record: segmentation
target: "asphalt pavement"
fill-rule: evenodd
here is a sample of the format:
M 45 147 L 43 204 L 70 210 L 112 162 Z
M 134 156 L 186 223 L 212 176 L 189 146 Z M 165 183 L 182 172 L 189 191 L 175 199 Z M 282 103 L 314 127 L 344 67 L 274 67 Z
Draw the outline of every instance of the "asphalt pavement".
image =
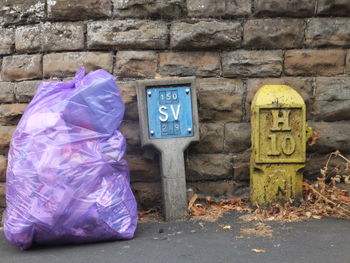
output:
M 217 263 L 225 262 L 236 263 L 265 263 L 299 263 L 303 262 L 312 263 L 350 263 L 350 221 L 345 220 L 328 218 L 295 223 L 284 223 L 268 222 L 263 223 L 272 227 L 272 234 L 260 236 L 247 234 L 246 229 L 254 229 L 257 222 L 244 222 L 238 217 L 243 214 L 229 213 L 216 222 L 196 221 L 185 221 L 166 223 L 153 222 L 139 224 L 134 240 L 80 245 L 53 246 L 47 247 L 34 247 L 26 251 L 21 251 L 16 247 L 7 242 L 2 232 L 0 235 L 0 263 L 54 263 L 58 262 L 81 263 L 165 263 L 169 262 L 184 263 L 200 262 Z

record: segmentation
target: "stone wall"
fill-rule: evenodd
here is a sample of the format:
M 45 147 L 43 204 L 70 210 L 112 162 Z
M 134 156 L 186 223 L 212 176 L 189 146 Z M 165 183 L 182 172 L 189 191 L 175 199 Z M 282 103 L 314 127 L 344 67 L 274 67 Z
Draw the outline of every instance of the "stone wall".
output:
M 12 132 L 41 80 L 54 80 L 70 78 L 80 66 L 85 65 L 90 70 L 102 68 L 116 75 L 126 104 L 125 120 L 121 128 L 128 140 L 128 160 L 130 165 L 132 186 L 142 208 L 160 203 L 160 178 L 157 158 L 151 160 L 140 147 L 135 88 L 132 80 L 136 79 L 189 76 L 197 76 L 199 85 L 198 94 L 201 142 L 191 146 L 185 154 L 188 187 L 201 194 L 227 198 L 245 193 L 249 178 L 248 168 L 250 140 L 249 107 L 256 90 L 264 84 L 287 84 L 298 90 L 306 101 L 309 121 L 312 127 L 321 133 L 316 145 L 309 148 L 308 163 L 305 173 L 306 178 L 314 178 L 328 153 L 338 149 L 346 155 L 350 154 L 350 19 L 350 0 L 137 0 L 7 0 L 0 2 L 0 103 L 0 207 L 4 205 L 5 174 L 8 148 Z

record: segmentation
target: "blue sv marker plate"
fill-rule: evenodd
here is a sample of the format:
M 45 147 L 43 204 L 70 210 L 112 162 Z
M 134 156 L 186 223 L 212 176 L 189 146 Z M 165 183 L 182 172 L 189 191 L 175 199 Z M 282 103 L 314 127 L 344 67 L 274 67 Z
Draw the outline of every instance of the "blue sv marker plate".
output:
M 189 137 L 193 136 L 192 106 L 191 93 L 191 87 L 183 86 L 166 86 L 168 87 L 152 88 L 147 88 L 146 90 L 148 117 L 149 139 L 155 139 Z

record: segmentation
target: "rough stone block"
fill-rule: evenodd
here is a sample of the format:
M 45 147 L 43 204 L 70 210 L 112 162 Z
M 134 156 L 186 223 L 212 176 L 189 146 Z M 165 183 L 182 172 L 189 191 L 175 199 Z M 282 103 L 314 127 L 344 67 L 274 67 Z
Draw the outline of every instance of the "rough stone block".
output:
M 339 121 L 337 122 L 309 122 L 310 126 L 312 127 L 314 131 L 318 131 L 320 134 L 316 144 L 311 147 L 309 147 L 309 151 L 316 152 L 324 154 L 328 154 L 337 150 L 343 153 L 350 153 L 350 142 L 349 137 L 350 125 L 350 121 Z
M 186 10 L 185 4 L 185 0 L 126 0 L 122 1 L 118 0 L 113 0 L 114 6 L 114 15 L 118 17 L 131 17 L 135 18 L 142 17 L 153 17 L 170 18 L 174 18 L 183 16 Z
M 350 120 L 350 100 L 331 101 L 317 100 L 315 102 L 313 113 L 314 117 L 315 115 L 315 120 L 333 121 L 346 120 Z
M 45 10 L 45 0 L 2 0 L 0 3 L 0 25 L 4 25 L 15 24 L 30 22 L 38 22 L 42 20 L 46 17 Z
M 130 169 L 131 179 L 132 182 L 141 182 L 160 181 L 160 171 L 159 166 L 157 161 L 150 160 L 145 158 L 140 154 L 136 155 L 129 154 L 125 157 L 128 163 Z
M 244 28 L 244 44 L 249 47 L 258 48 L 286 48 L 301 47 L 303 43 L 304 33 L 304 29 L 305 25 L 304 20 L 300 19 L 255 19 L 253 20 L 249 20 L 245 23 Z
M 235 152 L 235 153 L 244 151 L 250 148 L 251 144 L 250 123 L 226 123 L 225 126 L 225 141 L 224 146 L 225 152 Z
M 22 81 L 24 82 L 20 82 L 16 83 L 15 88 L 15 97 L 18 102 L 22 103 L 26 103 L 31 101 L 35 94 L 37 89 L 41 83 L 43 81 Z
M 122 93 L 122 97 L 125 104 L 125 110 L 124 119 L 127 120 L 138 120 L 138 111 L 136 91 L 135 82 L 118 82 L 120 89 Z
M 345 72 L 348 74 L 350 74 L 350 50 L 347 50 L 346 61 Z
M 42 66 L 41 55 L 16 55 L 14 56 L 8 56 L 3 58 L 2 69 L 2 77 L 3 81 L 25 80 L 29 79 L 42 78 Z
M 110 0 L 47 0 L 47 5 L 48 17 L 55 20 L 77 20 L 90 19 L 110 17 L 112 14 L 112 5 Z
M 318 0 L 317 10 L 317 14 L 320 15 L 343 16 L 349 16 L 350 8 L 350 4 L 349 0 Z
M 282 51 L 257 51 L 237 50 L 239 51 L 225 52 L 222 55 L 223 77 L 261 77 L 276 76 L 280 76 L 282 69 Z
M 15 84 L 10 82 L 1 82 L 0 80 L 0 103 L 11 103 L 15 101 Z
M 96 49 L 112 49 L 110 48 L 119 49 L 164 49 L 167 47 L 169 31 L 166 23 L 161 21 L 133 20 L 115 20 L 111 21 L 99 21 L 88 23 L 87 30 L 87 44 L 89 48 Z
M 350 46 L 350 19 L 346 18 L 313 18 L 308 21 L 307 26 L 305 38 L 305 42 L 308 46 L 312 47 L 335 46 Z
M 1 226 L 5 223 L 2 222 L 4 222 L 5 212 L 5 208 L 0 208 L 0 224 Z
M 0 207 L 6 207 L 6 184 L 4 183 L 0 183 Z
M 209 196 L 219 201 L 226 200 L 230 200 L 235 197 L 236 197 L 235 193 L 238 189 L 240 186 L 237 182 L 230 180 L 224 180 L 226 181 L 204 182 L 189 182 L 186 187 L 192 189 L 195 194 L 197 194 L 200 199 L 204 199 L 204 198 Z
M 15 38 L 14 29 L 10 28 L 0 28 L 0 55 L 12 54 L 15 44 Z
M 187 8 L 189 16 L 198 17 L 210 17 L 233 16 L 246 16 L 251 14 L 251 1 L 243 0 L 221 0 L 217 1 L 209 0 L 187 0 Z
M 247 116 L 246 116 L 249 121 L 250 117 L 250 109 L 251 103 L 255 94 L 258 90 L 258 89 L 264 85 L 287 85 L 291 87 L 297 91 L 301 95 L 304 100 L 306 104 L 307 111 L 307 119 L 311 119 L 311 115 L 313 100 L 313 78 L 291 77 L 285 77 L 281 78 L 248 79 L 247 84 L 247 92 L 245 108 L 246 107 Z
M 221 153 L 223 149 L 224 137 L 224 124 L 222 123 L 201 123 L 199 127 L 200 133 L 200 140 L 199 142 L 194 144 L 190 147 L 190 151 L 201 153 Z
M 121 51 L 117 52 L 115 70 L 114 74 L 121 78 L 154 78 L 157 70 L 157 56 L 156 52 L 150 51 Z
M 336 100 L 350 100 L 350 77 L 320 77 L 316 78 L 316 90 L 315 99 L 318 100 L 325 100 L 329 101 Z
M 321 155 L 315 154 L 308 154 L 306 161 L 306 164 L 305 169 L 303 175 L 305 179 L 312 180 L 316 180 L 318 176 L 319 177 L 321 176 L 320 169 L 322 169 L 324 167 L 326 160 L 327 162 L 328 156 L 325 154 Z
M 316 120 L 333 121 L 346 120 L 350 120 L 350 77 L 333 77 L 329 78 L 325 77 L 316 78 L 316 90 L 314 108 L 313 113 Z
M 225 14 L 228 16 L 249 16 L 251 13 L 252 5 L 251 1 L 243 0 L 226 0 L 225 3 Z M 208 0 L 204 0 L 206 1 Z
M 225 12 L 226 0 L 222 1 L 202 0 L 187 0 L 187 8 L 189 16 L 198 17 L 225 16 Z
M 226 0 L 225 3 L 225 15 L 228 16 L 249 16 L 252 12 L 252 5 L 251 1 L 243 0 Z M 219 7 L 221 1 L 219 0 Z M 215 2 L 210 0 L 210 2 Z M 207 0 L 205 0 L 203 1 L 209 1 Z M 203 0 L 198 0 L 201 1 Z
M 0 126 L 0 154 L 4 155 L 8 155 L 7 154 L 9 147 L 10 142 L 12 137 L 13 132 L 14 132 L 16 127 L 12 126 Z
M 0 155 L 0 182 L 4 182 L 6 181 L 6 177 L 7 163 L 8 160 L 6 156 Z
M 345 54 L 343 50 L 330 49 L 326 50 L 290 50 L 286 51 L 285 56 L 285 60 L 284 64 L 285 74 L 290 75 L 334 75 L 343 73 L 344 69 L 344 58 Z
M 309 180 L 316 180 L 317 178 L 322 176 L 320 170 L 324 168 L 325 167 L 329 157 L 328 154 L 318 154 L 312 153 L 314 154 L 308 154 L 306 162 L 306 164 L 304 172 L 304 178 L 305 178 Z M 344 165 L 344 161 L 342 159 L 338 158 L 332 158 L 328 163 L 328 167 L 329 171 L 331 171 L 336 168 L 340 168 Z
M 27 104 L 4 104 L 0 105 L 0 125 L 8 126 L 13 125 L 17 125 L 27 106 Z
M 220 76 L 220 58 L 217 53 L 207 52 L 170 52 L 168 53 L 161 53 L 159 57 L 159 70 L 161 75 L 176 76 L 208 76 Z
M 43 69 L 45 77 L 62 77 L 73 76 L 78 69 L 82 66 L 85 66 L 87 71 L 95 70 L 100 68 L 104 69 L 109 72 L 112 72 L 113 62 L 113 53 L 95 52 L 69 52 L 67 53 L 55 53 L 44 55 L 43 60 Z
M 212 20 L 210 21 L 200 21 L 180 22 L 176 22 L 171 26 L 170 31 L 170 47 L 174 49 L 200 49 L 217 48 L 215 49 L 235 48 L 239 47 L 241 43 L 242 33 L 242 27 L 240 22 L 228 22 L 216 21 Z
M 84 49 L 84 25 L 81 23 L 44 23 L 34 25 L 18 27 L 16 30 L 16 50 L 20 52 L 34 52 L 49 51 L 72 50 Z
M 188 181 L 216 180 L 225 179 L 233 179 L 233 159 L 231 155 L 221 154 L 191 154 L 187 156 L 186 165 L 186 177 Z
M 134 121 L 123 121 L 119 129 L 125 137 L 127 141 L 127 148 L 128 152 L 139 151 L 141 150 L 140 135 L 139 123 Z
M 132 183 L 131 186 L 136 199 L 138 204 L 138 208 L 141 209 L 147 209 L 156 207 L 162 205 L 162 193 L 160 181 L 159 183 L 149 183 L 138 182 L 136 183 Z
M 276 16 L 299 17 L 312 16 L 314 13 L 316 2 L 316 0 L 254 0 L 254 15 L 259 16 Z
M 198 79 L 198 87 L 197 94 L 199 105 L 199 117 L 201 121 L 222 122 L 237 121 L 241 121 L 243 113 L 242 109 L 243 97 L 245 90 L 244 84 L 241 80 L 233 79 L 224 79 L 207 78 L 203 79 Z
M 247 150 L 241 153 L 235 154 L 233 156 L 233 160 L 234 166 L 233 164 L 234 174 L 234 179 L 235 181 L 248 182 L 250 179 L 250 163 L 251 149 L 247 149 Z

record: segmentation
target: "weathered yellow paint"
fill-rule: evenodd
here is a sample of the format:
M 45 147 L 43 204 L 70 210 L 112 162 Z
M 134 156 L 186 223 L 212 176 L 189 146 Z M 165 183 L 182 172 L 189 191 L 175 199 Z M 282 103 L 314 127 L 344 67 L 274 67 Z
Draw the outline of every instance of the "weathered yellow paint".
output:
M 251 105 L 252 149 L 250 171 L 251 203 L 255 206 L 266 206 L 272 203 L 289 201 L 289 199 L 298 200 L 302 197 L 302 169 L 304 168 L 306 159 L 306 142 L 311 137 L 312 131 L 306 122 L 306 107 L 302 98 L 295 90 L 288 86 L 282 85 L 265 85 L 259 89 L 254 98 Z

